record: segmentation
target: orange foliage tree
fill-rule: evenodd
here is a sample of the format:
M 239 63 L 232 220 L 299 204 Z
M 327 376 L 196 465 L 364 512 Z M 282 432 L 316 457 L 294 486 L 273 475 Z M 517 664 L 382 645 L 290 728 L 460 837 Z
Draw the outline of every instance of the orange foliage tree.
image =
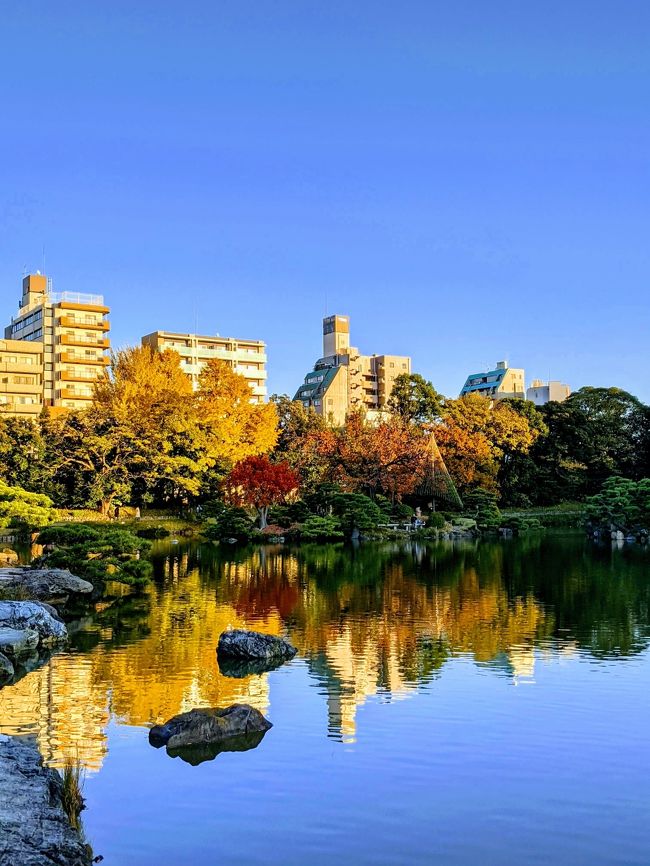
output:
M 346 490 L 363 491 L 371 495 L 379 492 L 394 499 L 413 492 L 422 478 L 427 454 L 428 438 L 426 432 L 396 416 L 389 417 L 376 424 L 368 423 L 360 412 L 349 416 L 344 426 L 335 430 L 327 430 L 320 434 L 320 449 L 328 458 L 330 480 L 339 482 Z
M 481 395 L 472 395 L 453 400 L 446 400 L 441 423 L 435 427 L 436 440 L 451 477 L 460 490 L 465 491 L 478 486 L 497 493 L 497 473 L 506 453 L 527 452 L 539 434 L 531 425 L 528 419 L 506 403 L 498 401 L 493 402 Z
M 256 507 L 260 522 L 260 529 L 266 528 L 269 508 L 286 500 L 287 496 L 299 488 L 299 477 L 286 462 L 272 464 L 266 456 L 250 456 L 236 464 L 226 480 L 225 485 L 231 502 Z

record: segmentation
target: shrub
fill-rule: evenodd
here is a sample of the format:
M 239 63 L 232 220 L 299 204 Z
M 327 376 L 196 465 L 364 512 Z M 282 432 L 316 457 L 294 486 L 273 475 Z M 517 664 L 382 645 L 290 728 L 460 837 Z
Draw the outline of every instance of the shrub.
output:
M 136 535 L 139 537 L 149 539 L 162 539 L 170 536 L 170 531 L 166 527 L 158 526 L 153 527 L 145 527 L 136 531 Z
M 334 541 L 344 539 L 344 534 L 340 522 L 336 517 L 330 516 L 323 517 L 316 515 L 311 515 L 302 525 L 300 529 L 300 537 L 302 541 L 310 542 L 317 541 Z
M 499 527 L 501 523 L 501 514 L 496 502 L 496 494 L 481 488 L 477 488 L 465 496 L 465 516 L 471 518 L 475 519 L 477 524 L 480 529 L 493 529 Z
M 376 528 L 382 519 L 382 512 L 372 499 L 362 494 L 337 494 L 332 501 L 332 512 L 339 518 L 341 527 L 347 536 L 352 536 L 357 531 L 366 532 Z
M 625 478 L 611 477 L 604 482 L 600 493 L 587 499 L 587 516 L 592 526 L 608 531 L 612 529 L 619 530 L 627 533 L 644 529 L 650 529 L 650 478 L 645 478 L 636 482 Z
M 210 540 L 221 541 L 233 538 L 242 544 L 250 541 L 255 527 L 248 514 L 243 508 L 224 506 L 219 518 L 208 520 L 202 533 Z
M 39 528 L 51 523 L 55 515 L 52 501 L 48 496 L 28 492 L 19 487 L 12 487 L 0 481 L 0 525 L 6 525 L 27 531 Z
M 79 576 L 88 580 L 98 588 L 105 580 L 112 580 L 129 585 L 138 585 L 148 582 L 152 569 L 151 562 L 138 558 L 151 547 L 149 542 L 122 528 L 87 527 L 81 524 L 64 524 L 47 527 L 39 533 L 38 543 L 48 546 L 52 545 L 52 550 L 46 550 L 37 562 L 44 566 L 67 568 Z
M 444 515 L 439 512 L 432 512 L 429 516 L 427 523 L 427 528 L 432 529 L 442 529 L 445 525 L 446 521 Z

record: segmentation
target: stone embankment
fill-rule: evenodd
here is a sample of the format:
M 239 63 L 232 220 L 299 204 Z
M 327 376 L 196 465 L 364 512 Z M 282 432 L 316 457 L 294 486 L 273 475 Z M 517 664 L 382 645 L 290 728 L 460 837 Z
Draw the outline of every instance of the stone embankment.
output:
M 25 567 L 0 568 L 0 593 L 7 598 L 12 592 L 22 597 L 47 602 L 66 602 L 71 598 L 76 599 L 85 597 L 89 598 L 93 591 L 92 584 L 74 575 L 68 569 L 40 569 Z
M 60 775 L 54 770 L 44 767 L 36 745 L 24 739 L 0 735 L 0 866 L 88 866 L 92 861 L 92 853 L 77 831 L 73 829 L 62 805 L 63 783 Z
M 68 637 L 67 628 L 54 608 L 44 602 L 34 601 L 0 601 L 0 686 L 17 679 L 21 674 L 38 666 L 39 661 L 51 648 L 66 642 Z

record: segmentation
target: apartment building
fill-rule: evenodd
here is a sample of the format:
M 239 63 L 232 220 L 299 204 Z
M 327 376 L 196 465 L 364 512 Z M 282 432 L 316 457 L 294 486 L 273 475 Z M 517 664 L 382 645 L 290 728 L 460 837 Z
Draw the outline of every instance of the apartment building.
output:
M 0 415 L 36 418 L 43 409 L 43 348 L 42 343 L 0 339 Z
M 171 332 L 158 330 L 141 338 L 142 343 L 160 351 L 168 349 L 175 351 L 180 355 L 181 367 L 190 378 L 195 389 L 197 388 L 200 372 L 208 360 L 217 358 L 229 364 L 235 372 L 245 377 L 250 385 L 252 394 L 251 401 L 257 403 L 264 403 L 267 394 L 266 347 L 263 341 L 216 336 L 204 336 L 195 334 Z
M 110 344 L 108 333 L 110 328 L 107 316 L 110 311 L 99 294 L 53 293 L 50 279 L 38 272 L 24 277 L 18 314 L 5 330 L 5 338 L 13 342 L 40 343 L 42 351 L 42 406 L 63 410 L 87 408 L 92 400 L 94 383 L 98 377 L 102 377 L 109 362 L 108 351 Z
M 480 373 L 474 373 L 469 375 L 460 393 L 461 397 L 472 394 L 477 394 L 494 399 L 516 398 L 525 400 L 525 377 L 524 370 L 519 368 L 510 368 L 506 361 L 498 361 L 495 369 Z
M 562 402 L 570 396 L 571 390 L 569 386 L 559 381 L 553 380 L 546 382 L 535 378 L 526 392 L 526 399 L 533 402 L 535 405 L 540 406 L 552 401 Z
M 350 324 L 348 316 L 334 315 L 323 319 L 323 357 L 317 360 L 312 371 L 308 373 L 295 395 L 294 399 L 302 402 L 305 407 L 313 409 L 335 426 L 342 425 L 350 412 L 363 409 L 370 420 L 377 419 L 387 411 L 387 405 L 397 376 L 411 373 L 411 357 L 392 355 L 362 355 L 358 349 L 350 346 Z

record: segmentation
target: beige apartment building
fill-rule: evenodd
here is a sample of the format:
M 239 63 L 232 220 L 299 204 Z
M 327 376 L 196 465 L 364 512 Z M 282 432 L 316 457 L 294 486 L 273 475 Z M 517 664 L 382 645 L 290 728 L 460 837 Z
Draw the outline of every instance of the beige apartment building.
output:
M 387 411 L 387 405 L 397 376 L 411 373 L 411 357 L 391 355 L 361 355 L 358 349 L 350 346 L 350 325 L 348 316 L 334 315 L 323 319 L 323 357 L 318 360 L 296 393 L 294 399 L 302 402 L 305 407 L 313 409 L 335 426 L 343 425 L 349 412 L 364 410 L 369 420 L 376 420 Z
M 18 314 L 4 331 L 7 341 L 39 344 L 42 355 L 42 406 L 62 410 L 84 409 L 91 404 L 95 379 L 103 376 L 109 363 L 108 350 L 110 346 L 108 314 L 110 310 L 104 303 L 101 294 L 53 293 L 50 279 L 38 272 L 24 277 L 22 287 L 23 291 Z
M 235 372 L 245 377 L 250 385 L 252 394 L 252 402 L 263 403 L 267 395 L 266 381 L 267 377 L 266 366 L 267 357 L 265 342 L 256 340 L 248 340 L 229 337 L 211 336 L 163 331 L 158 330 L 142 337 L 142 343 L 160 351 L 170 349 L 180 354 L 181 367 L 190 378 L 195 389 L 197 388 L 200 372 L 208 360 L 217 358 L 229 364 Z
M 509 398 L 525 399 L 526 394 L 525 387 L 525 374 L 523 369 L 509 367 L 506 361 L 498 361 L 495 369 L 480 373 L 474 373 L 469 375 L 460 393 L 461 397 L 473 394 L 485 396 L 493 400 Z
M 545 382 L 536 378 L 527 390 L 526 395 L 526 399 L 532 402 L 537 406 L 544 405 L 549 402 L 561 402 L 567 399 L 571 393 L 570 387 L 566 384 L 556 380 Z
M 20 417 L 37 417 L 43 409 L 43 344 L 16 340 L 0 340 L 0 415 L 8 415 Z

